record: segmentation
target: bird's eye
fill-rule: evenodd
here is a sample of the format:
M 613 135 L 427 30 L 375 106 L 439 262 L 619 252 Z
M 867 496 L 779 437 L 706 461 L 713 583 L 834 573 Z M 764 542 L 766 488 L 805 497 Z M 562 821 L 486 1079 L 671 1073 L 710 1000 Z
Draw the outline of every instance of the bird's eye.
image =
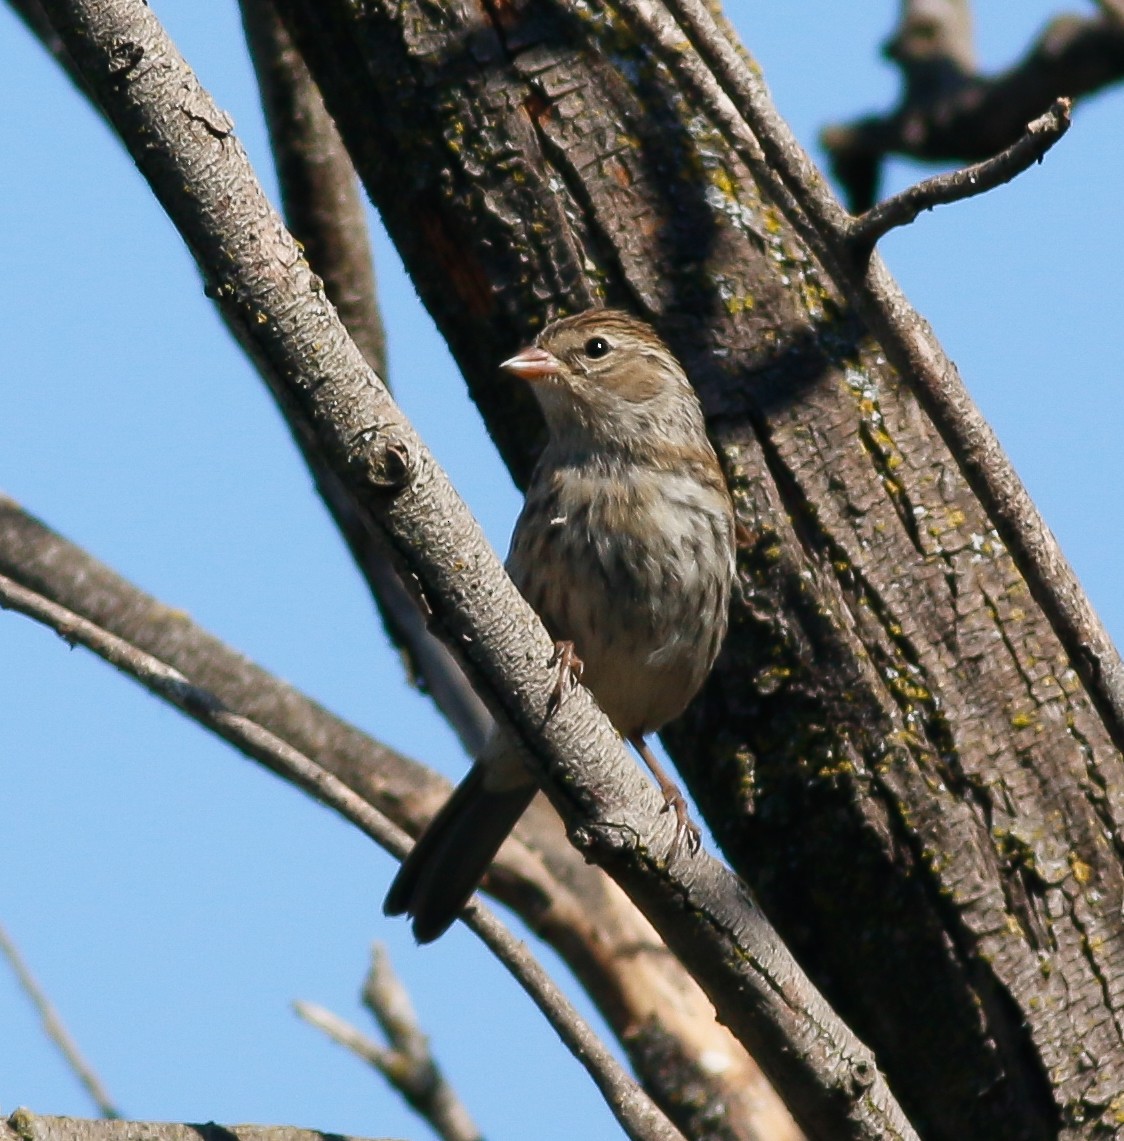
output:
M 592 337 L 584 344 L 584 351 L 586 356 L 593 359 L 598 359 L 606 356 L 609 352 L 611 347 L 608 341 L 602 337 Z

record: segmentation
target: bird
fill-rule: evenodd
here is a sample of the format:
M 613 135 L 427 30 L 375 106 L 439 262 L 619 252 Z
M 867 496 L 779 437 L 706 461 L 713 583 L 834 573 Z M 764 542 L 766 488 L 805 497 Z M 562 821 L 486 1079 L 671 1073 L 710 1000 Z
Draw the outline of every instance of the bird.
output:
M 644 738 L 680 715 L 703 684 L 724 640 L 735 567 L 735 520 L 731 496 L 706 429 L 701 405 L 680 363 L 650 325 L 624 311 L 598 307 L 548 323 L 533 342 L 499 366 L 529 384 L 544 417 L 549 438 L 530 478 L 505 567 L 556 643 L 552 663 L 560 668 L 553 703 L 580 677 L 621 736 L 631 742 L 648 765 L 692 850 L 698 847 L 698 833 L 679 788 L 658 763 Z M 395 877 L 383 904 L 386 915 L 409 914 L 419 944 L 437 939 L 460 913 L 538 788 L 507 731 L 496 725 L 469 772 L 419 838 Z

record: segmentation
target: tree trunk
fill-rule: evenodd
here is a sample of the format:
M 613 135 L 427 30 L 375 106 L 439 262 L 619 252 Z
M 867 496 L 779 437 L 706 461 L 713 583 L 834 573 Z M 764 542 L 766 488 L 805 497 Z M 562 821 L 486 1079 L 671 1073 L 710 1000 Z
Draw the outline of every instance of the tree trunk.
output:
M 686 365 L 705 405 L 745 527 L 730 639 L 707 689 L 665 738 L 722 847 L 823 991 L 870 1046 L 922 1137 L 937 1139 L 1089 1137 L 1114 1130 L 1124 1108 L 1124 1049 L 1120 1030 L 1122 917 L 1120 733 L 1080 647 L 1053 621 L 1025 564 L 1015 560 L 963 457 L 950 448 L 913 376 L 897 372 L 861 315 L 851 279 L 822 265 L 793 224 L 792 206 L 756 180 L 697 89 L 634 17 L 669 20 L 665 8 L 611 9 L 598 0 L 565 7 L 542 3 L 284 0 L 280 5 L 382 215 L 517 480 L 525 479 L 543 435 L 528 396 L 494 367 L 550 317 L 598 303 L 624 306 L 653 321 Z

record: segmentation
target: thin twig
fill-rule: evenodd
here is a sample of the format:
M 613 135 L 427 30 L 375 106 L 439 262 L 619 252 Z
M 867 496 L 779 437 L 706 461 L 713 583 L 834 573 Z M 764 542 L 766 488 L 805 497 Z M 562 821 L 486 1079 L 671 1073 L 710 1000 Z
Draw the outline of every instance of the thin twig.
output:
M 393 969 L 384 944 L 376 943 L 372 946 L 370 966 L 362 988 L 363 1004 L 374 1018 L 395 1050 L 406 1058 L 418 1062 L 431 1062 L 432 1057 L 427 1037 L 421 1029 L 407 990 Z
M 345 1019 L 321 1005 L 305 1000 L 296 1000 L 293 1004 L 294 1012 L 304 1021 L 324 1034 L 329 1039 L 355 1055 L 385 1076 L 393 1087 L 412 1103 L 414 1084 L 410 1077 L 400 1082 L 401 1058 L 397 1052 L 382 1045 L 363 1033 Z
M 1067 14 L 1056 16 L 1024 51 L 1021 59 L 996 74 L 980 73 L 974 62 L 966 11 L 958 13 L 959 4 L 944 0 L 914 15 L 914 2 L 904 5 L 903 24 L 888 45 L 888 53 L 902 73 L 902 87 L 898 104 L 889 111 L 824 126 L 819 135 L 833 172 L 856 215 L 874 206 L 885 161 L 892 155 L 956 165 L 984 160 L 1007 148 L 1021 136 L 1027 122 L 1039 115 L 1056 97 L 1065 96 L 1076 101 L 1124 79 L 1124 1 L 1102 2 L 1102 14 L 1088 17 Z
M 1046 112 L 1028 124 L 1024 134 L 1013 144 L 995 156 L 962 169 L 929 178 L 883 201 L 852 220 L 845 236 L 857 258 L 865 259 L 882 236 L 892 229 L 911 224 L 921 212 L 984 193 L 1013 179 L 1041 159 L 1070 128 L 1072 101 L 1064 97 L 1057 99 Z
M 406 988 L 393 970 L 385 947 L 376 943 L 372 949 L 371 965 L 363 987 L 363 1001 L 386 1035 L 388 1046 L 381 1045 L 336 1014 L 316 1004 L 304 1001 L 294 1003 L 295 1012 L 311 1025 L 376 1069 L 444 1141 L 479 1141 L 480 1134 L 467 1109 L 445 1078 L 432 1054 L 427 1037 L 420 1027 Z
M 228 710 L 212 693 L 198 686 L 164 662 L 11 579 L 0 574 L 0 608 L 15 610 L 56 631 L 70 645 L 79 643 L 245 753 L 262 761 L 348 820 L 388 852 L 402 860 L 411 846 L 405 833 L 336 778 L 286 742 L 248 718 Z M 608 1051 L 524 948 L 481 904 L 474 904 L 464 919 L 497 954 L 576 1055 L 606 1099 L 626 1134 L 635 1141 L 682 1141 L 682 1136 Z
M 463 916 L 464 921 L 523 985 L 536 1005 L 570 1051 L 584 1063 L 608 1103 L 627 1105 L 630 1112 L 646 1122 L 646 1128 L 653 1134 L 666 1127 L 666 1137 L 683 1137 L 666 1119 L 658 1120 L 652 1115 L 659 1112 L 642 1091 L 619 1067 L 600 1039 L 576 1015 L 570 1016 L 567 1000 L 550 976 L 530 953 L 523 941 L 514 939 L 494 915 L 474 899 Z
M 382 1046 L 335 1013 L 315 1003 L 296 1001 L 293 1008 L 299 1017 L 379 1072 L 395 1090 L 444 1141 L 480 1141 L 481 1136 L 463 1104 L 450 1087 L 428 1053 L 422 1058 L 413 1056 L 393 1047 Z
M 37 982 L 16 946 L 0 924 L 0 952 L 7 958 L 19 985 L 36 1009 L 47 1037 L 54 1042 L 68 1064 L 97 1107 L 102 1119 L 119 1120 L 122 1116 L 97 1075 L 83 1057 L 74 1040 L 67 1030 L 53 1005 Z

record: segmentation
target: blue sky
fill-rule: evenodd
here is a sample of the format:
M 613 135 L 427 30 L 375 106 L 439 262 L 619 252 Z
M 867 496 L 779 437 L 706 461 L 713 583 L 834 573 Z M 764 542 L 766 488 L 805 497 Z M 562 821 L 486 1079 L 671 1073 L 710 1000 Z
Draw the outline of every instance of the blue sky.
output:
M 289 1001 L 307 997 L 363 1023 L 356 999 L 371 939 L 383 940 L 411 990 L 439 1058 L 489 1137 L 615 1137 L 616 1128 L 591 1087 L 517 989 L 466 932 L 455 930 L 431 948 L 415 949 L 404 923 L 383 920 L 379 907 L 393 864 L 351 829 L 93 659 L 17 616 L 0 612 L 0 916 L 116 1100 L 133 1118 L 278 1122 L 354 1134 L 423 1137 L 427 1131 L 373 1075 L 293 1017 Z M 456 776 L 465 764 L 451 733 L 404 681 L 363 590 L 264 391 L 217 319 L 182 244 L 113 138 L 4 7 L 0 9 L 0 223 L 1 227 L 0 489 L 136 582 L 378 737 Z M 882 245 L 890 266 L 954 358 L 1117 641 L 1124 630 L 1117 580 L 1124 526 L 1119 365 L 1123 92 L 1083 103 L 1070 133 L 1041 166 L 993 194 L 929 214 Z M 780 108 L 809 147 L 821 125 L 889 104 L 896 78 L 875 52 L 896 17 L 896 0 L 845 6 L 832 0 L 785 4 L 738 0 L 727 9 L 762 65 Z M 396 392 L 501 552 L 519 503 L 449 359 L 381 232 L 377 258 Z M 271 189 L 264 134 L 233 3 L 154 0 L 153 7 L 224 108 Z M 83 1115 L 92 1111 L 0 964 L 0 1108 Z M 1057 7 L 1045 0 L 977 3 L 979 49 L 985 67 L 1004 67 Z M 895 187 L 917 178 L 916 168 L 894 164 Z

